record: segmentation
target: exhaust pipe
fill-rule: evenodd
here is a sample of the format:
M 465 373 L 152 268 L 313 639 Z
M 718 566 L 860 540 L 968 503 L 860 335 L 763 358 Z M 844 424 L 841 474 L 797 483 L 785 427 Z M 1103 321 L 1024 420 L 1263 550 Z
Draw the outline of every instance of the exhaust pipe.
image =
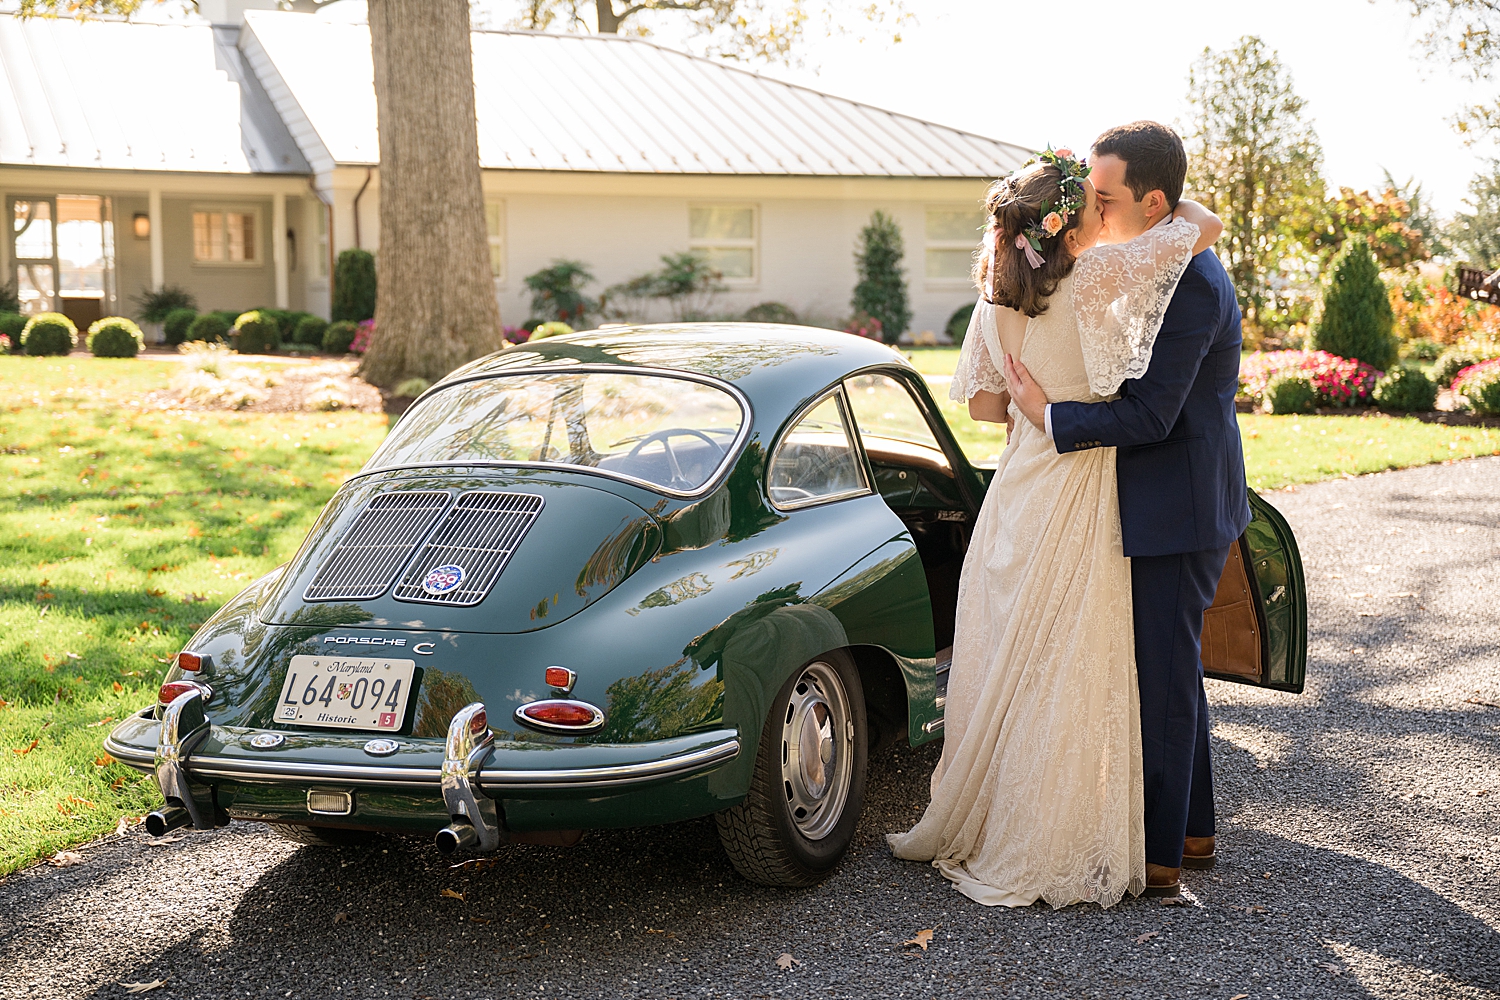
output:
M 189 824 L 192 818 L 188 810 L 179 804 L 169 802 L 160 809 L 149 813 L 145 819 L 145 825 L 149 834 L 154 837 L 160 837 L 171 831 Z
M 479 837 L 472 824 L 455 822 L 439 831 L 435 838 L 436 847 L 444 856 L 451 856 L 455 851 L 473 849 L 479 842 Z

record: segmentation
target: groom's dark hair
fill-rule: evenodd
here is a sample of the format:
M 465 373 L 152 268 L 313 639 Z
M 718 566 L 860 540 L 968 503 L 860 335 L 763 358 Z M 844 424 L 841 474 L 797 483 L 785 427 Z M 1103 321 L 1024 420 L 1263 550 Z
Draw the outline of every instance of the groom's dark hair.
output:
M 1100 135 L 1092 145 L 1093 156 L 1113 155 L 1126 163 L 1125 182 L 1138 203 L 1151 190 L 1162 190 L 1170 208 L 1175 208 L 1181 198 L 1186 172 L 1186 155 L 1182 141 L 1174 130 L 1157 122 L 1143 120 L 1112 128 Z

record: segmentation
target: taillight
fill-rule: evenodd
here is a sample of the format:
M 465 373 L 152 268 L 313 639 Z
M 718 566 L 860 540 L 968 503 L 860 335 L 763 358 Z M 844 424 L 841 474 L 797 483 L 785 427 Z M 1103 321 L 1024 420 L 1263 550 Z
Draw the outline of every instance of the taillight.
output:
M 587 732 L 600 728 L 604 721 L 603 712 L 595 706 L 581 701 L 566 699 L 552 699 L 533 702 L 522 706 L 515 712 L 518 721 L 538 729 L 556 732 Z
M 470 733 L 476 736 L 480 736 L 488 730 L 487 719 L 487 714 L 485 710 L 481 709 L 470 718 L 469 729 Z
M 193 652 L 183 651 L 176 656 L 175 665 L 180 669 L 187 672 L 197 672 L 212 665 L 211 657 Z
M 570 692 L 576 681 L 576 673 L 571 669 L 560 666 L 548 666 L 545 671 L 544 676 L 545 682 L 548 686 Z
M 212 690 L 207 684 L 193 680 L 176 680 L 163 683 L 160 688 L 158 695 L 158 703 L 164 706 L 169 704 L 178 697 L 191 691 L 196 690 L 202 693 L 202 699 L 205 704 L 212 700 Z

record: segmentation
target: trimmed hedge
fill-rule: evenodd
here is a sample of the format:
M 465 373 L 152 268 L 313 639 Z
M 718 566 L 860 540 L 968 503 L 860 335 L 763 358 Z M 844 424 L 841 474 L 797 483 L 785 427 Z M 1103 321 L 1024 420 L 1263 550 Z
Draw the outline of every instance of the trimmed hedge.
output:
M 1315 412 L 1319 395 L 1311 378 L 1303 374 L 1287 373 L 1274 377 L 1267 386 L 1265 397 L 1270 412 L 1276 414 L 1307 414 Z
M 795 311 L 785 304 L 773 301 L 760 303 L 747 310 L 743 315 L 743 320 L 749 322 L 772 324 L 797 325 L 801 322 Z
M 265 311 L 253 310 L 237 316 L 234 328 L 234 337 L 236 349 L 241 353 L 255 353 L 262 354 L 274 352 L 279 345 L 280 339 L 279 328 L 276 318 Z
M 200 314 L 189 326 L 187 337 L 189 341 L 212 343 L 223 342 L 227 337 L 233 325 L 224 319 L 223 315 L 217 312 Z
M 1386 288 L 1380 276 L 1379 267 L 1366 239 L 1362 236 L 1349 238 L 1331 263 L 1329 278 L 1322 298 L 1322 311 L 1313 330 L 1313 345 L 1316 349 L 1347 358 L 1362 361 L 1378 369 L 1385 370 L 1397 357 L 1398 343 L 1393 334 L 1394 318 Z
M 68 354 L 77 344 L 77 328 L 69 318 L 59 313 L 46 312 L 35 315 L 28 321 L 21 334 L 21 343 L 24 353 L 31 356 L 52 356 Z
M 0 335 L 4 335 L 10 338 L 12 345 L 19 345 L 19 338 L 28 321 L 28 317 L 18 313 L 0 312 Z
M 323 334 L 322 347 L 325 353 L 341 355 L 349 353 L 349 349 L 358 331 L 358 325 L 354 322 L 347 320 L 338 320 L 328 325 Z
M 1431 380 L 1418 364 L 1404 363 L 1391 368 L 1375 387 L 1373 395 L 1377 404 L 1386 409 L 1410 412 L 1428 412 L 1435 408 L 1439 386 Z
M 189 331 L 193 323 L 198 317 L 196 310 L 189 308 L 178 308 L 168 313 L 163 323 L 163 332 L 166 344 L 175 346 L 185 342 L 189 337 Z
M 324 334 L 328 326 L 328 322 L 314 315 L 308 314 L 302 317 L 296 325 L 291 338 L 296 344 L 309 345 L 321 348 L 323 341 Z
M 138 325 L 128 318 L 115 316 L 102 318 L 91 325 L 88 330 L 86 342 L 88 349 L 95 357 L 133 358 L 144 348 L 144 337 Z
M 963 345 L 976 303 L 971 302 L 962 306 L 955 310 L 946 323 L 945 331 L 954 345 Z

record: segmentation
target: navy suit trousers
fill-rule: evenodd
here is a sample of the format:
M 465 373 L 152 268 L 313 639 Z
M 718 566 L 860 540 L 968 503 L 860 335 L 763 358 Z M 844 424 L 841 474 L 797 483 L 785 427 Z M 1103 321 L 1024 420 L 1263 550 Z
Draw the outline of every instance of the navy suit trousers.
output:
M 1147 862 L 1173 868 L 1181 866 L 1184 836 L 1207 837 L 1215 833 L 1213 789 L 1209 751 L 1208 716 L 1201 661 L 1201 636 L 1204 612 L 1212 603 L 1229 553 L 1226 548 L 1160 556 L 1131 558 L 1136 657 L 1140 696 Z

